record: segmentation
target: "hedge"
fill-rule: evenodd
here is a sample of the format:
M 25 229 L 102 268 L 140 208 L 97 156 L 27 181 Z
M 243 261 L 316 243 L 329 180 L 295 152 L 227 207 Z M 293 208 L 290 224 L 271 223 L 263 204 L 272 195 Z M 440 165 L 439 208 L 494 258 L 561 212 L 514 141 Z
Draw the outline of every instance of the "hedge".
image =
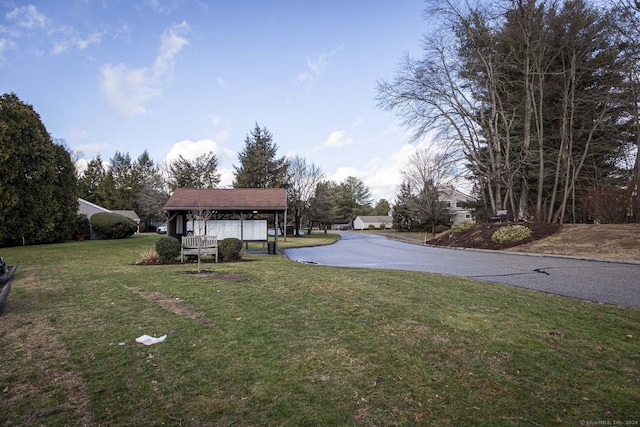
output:
M 103 213 L 97 213 L 91 216 L 91 225 L 96 235 L 102 239 L 120 239 L 132 236 L 137 230 L 137 224 L 131 219 L 119 214 L 102 212 Z

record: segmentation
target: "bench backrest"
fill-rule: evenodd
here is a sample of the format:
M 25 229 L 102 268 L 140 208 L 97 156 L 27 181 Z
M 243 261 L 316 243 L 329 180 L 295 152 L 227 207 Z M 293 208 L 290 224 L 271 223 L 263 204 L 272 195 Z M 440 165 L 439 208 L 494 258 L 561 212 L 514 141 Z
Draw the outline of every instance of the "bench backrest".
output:
M 508 212 L 507 210 L 498 210 L 496 216 L 501 217 L 503 216 L 506 217 Z
M 182 246 L 186 248 L 211 247 L 217 247 L 217 236 L 182 236 Z

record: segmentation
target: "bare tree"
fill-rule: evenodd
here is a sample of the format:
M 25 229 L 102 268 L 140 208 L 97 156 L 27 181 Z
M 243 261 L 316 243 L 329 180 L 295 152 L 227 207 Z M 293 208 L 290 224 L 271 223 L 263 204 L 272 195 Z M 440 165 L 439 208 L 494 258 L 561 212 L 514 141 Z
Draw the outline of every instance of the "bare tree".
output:
M 628 95 L 628 114 L 625 121 L 630 139 L 630 144 L 635 147 L 631 152 L 632 159 L 628 160 L 631 172 L 629 179 L 629 196 L 630 200 L 629 219 L 635 222 L 640 222 L 640 0 L 616 0 L 615 5 L 613 22 L 618 30 L 620 38 L 618 44 L 625 66 L 625 90 Z
M 427 12 L 441 23 L 437 30 L 425 36 L 422 59 L 403 58 L 394 80 L 378 82 L 378 101 L 380 106 L 396 113 L 413 132 L 413 142 L 433 135 L 441 150 L 467 164 L 475 178 L 486 206 L 491 210 L 508 209 L 518 218 L 528 218 L 534 205 L 536 219 L 556 222 L 577 221 L 577 201 L 589 194 L 584 184 L 590 180 L 599 183 L 616 172 L 616 160 L 625 152 L 621 125 L 622 112 L 620 93 L 623 87 L 621 62 L 613 42 L 613 28 L 606 13 L 579 0 L 561 3 L 541 0 L 508 0 L 491 4 L 483 1 L 427 0 Z
M 307 163 L 306 159 L 300 156 L 296 156 L 289 160 L 287 184 L 287 188 L 288 208 L 293 218 L 295 231 L 295 235 L 299 237 L 302 220 L 307 216 L 310 204 L 316 190 L 317 186 L 324 178 L 324 173 L 318 166 L 313 163 Z
M 448 209 L 444 206 L 440 197 L 444 190 L 451 187 L 454 180 L 451 158 L 445 154 L 437 153 L 432 149 L 423 148 L 416 151 L 410 158 L 407 165 L 403 171 L 403 179 L 409 188 L 415 189 L 415 193 L 407 200 L 407 208 L 418 215 L 420 222 L 430 224 L 432 233 L 435 233 L 435 228 L 438 222 L 447 219 Z

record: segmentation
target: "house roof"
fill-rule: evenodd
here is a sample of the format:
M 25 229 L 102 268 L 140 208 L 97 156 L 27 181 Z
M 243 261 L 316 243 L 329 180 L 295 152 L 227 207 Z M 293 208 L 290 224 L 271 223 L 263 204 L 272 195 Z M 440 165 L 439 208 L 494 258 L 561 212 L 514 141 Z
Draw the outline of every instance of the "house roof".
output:
M 464 199 L 471 201 L 471 200 L 476 201 L 477 199 L 476 197 L 469 195 L 455 189 L 451 188 L 440 188 L 439 190 L 445 195 L 449 198 L 453 198 Z
M 177 188 L 164 206 L 164 211 L 189 210 L 241 211 L 281 211 L 286 210 L 287 204 L 286 189 L 282 188 L 263 189 L 249 188 L 219 189 L 209 189 Z
M 134 220 L 135 221 L 139 221 L 140 219 L 136 212 L 133 210 L 112 210 L 113 213 L 116 213 L 126 217 Z
M 393 218 L 390 216 L 360 216 L 356 217 L 359 218 L 365 223 L 372 223 L 377 222 L 375 223 L 387 222 L 392 221 Z
M 109 213 L 112 212 L 112 211 L 95 204 L 81 198 L 78 198 L 79 204 L 80 207 L 85 206 L 95 209 L 96 211 L 100 211 Z

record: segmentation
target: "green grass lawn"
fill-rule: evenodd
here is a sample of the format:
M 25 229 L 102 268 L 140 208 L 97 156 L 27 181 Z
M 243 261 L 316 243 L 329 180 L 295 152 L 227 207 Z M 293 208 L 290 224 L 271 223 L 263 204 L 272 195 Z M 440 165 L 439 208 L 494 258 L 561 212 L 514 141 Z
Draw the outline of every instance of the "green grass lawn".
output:
M 331 244 L 339 240 L 339 236 L 337 234 L 333 234 L 316 231 L 310 234 L 303 234 L 300 236 L 293 236 L 289 235 L 285 237 L 280 235 L 278 238 L 278 245 L 277 249 L 280 250 L 297 247 L 306 247 Z M 265 253 L 268 251 L 265 244 L 258 242 L 253 242 L 248 244 L 248 249 L 250 252 L 261 251 Z M 273 236 L 269 236 L 269 241 L 273 242 L 276 238 Z
M 278 255 L 247 255 L 241 263 L 204 263 L 204 274 L 196 274 L 197 265 L 133 266 L 143 250 L 150 248 L 159 236 L 143 235 L 117 241 L 94 241 L 2 249 L 0 255 L 19 268 L 0 323 L 0 425 L 143 425 L 221 426 L 464 425 L 585 425 L 598 422 L 631 423 L 640 421 L 640 312 L 466 279 L 415 272 L 334 268 L 296 263 Z M 167 337 L 163 343 L 147 346 L 134 342 L 142 334 Z

